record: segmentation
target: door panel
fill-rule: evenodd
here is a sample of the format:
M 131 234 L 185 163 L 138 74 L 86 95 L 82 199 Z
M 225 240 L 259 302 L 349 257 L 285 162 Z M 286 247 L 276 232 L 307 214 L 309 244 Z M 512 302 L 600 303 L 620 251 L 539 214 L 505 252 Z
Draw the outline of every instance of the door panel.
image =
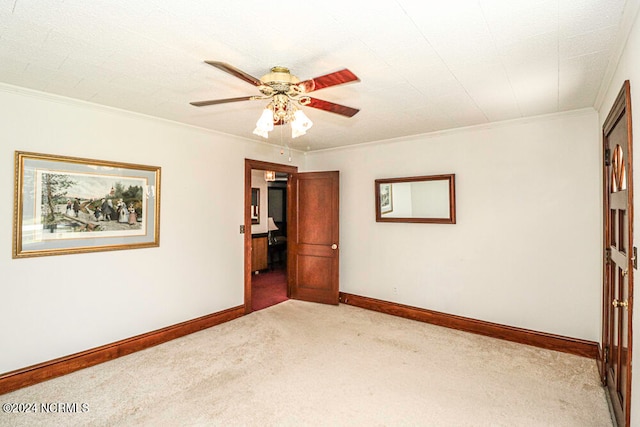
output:
M 334 243 L 333 228 L 333 218 L 331 214 L 333 193 L 333 180 L 332 176 L 324 177 L 315 172 L 312 176 L 305 174 L 299 174 L 298 179 L 298 195 L 299 199 L 298 210 L 299 242 L 317 245 L 330 245 Z
M 633 246 L 633 200 L 630 89 L 628 80 L 624 85 L 603 126 L 603 144 L 605 161 L 604 172 L 604 225 L 605 249 L 603 295 L 603 381 L 607 387 L 616 419 L 620 426 L 628 426 L 630 422 L 631 362 L 632 337 L 630 325 L 633 309 L 633 260 L 631 255 Z
M 311 173 L 299 173 L 294 176 L 295 193 L 297 197 L 297 210 L 294 223 L 295 224 L 294 241 L 290 246 L 291 252 L 290 256 L 291 298 L 330 304 L 338 304 L 339 290 L 339 172 L 313 172 Z
M 299 279 L 299 289 L 313 289 L 322 290 L 325 286 L 325 272 L 331 273 L 333 261 L 330 257 L 316 256 L 309 254 L 305 254 L 298 257 Z

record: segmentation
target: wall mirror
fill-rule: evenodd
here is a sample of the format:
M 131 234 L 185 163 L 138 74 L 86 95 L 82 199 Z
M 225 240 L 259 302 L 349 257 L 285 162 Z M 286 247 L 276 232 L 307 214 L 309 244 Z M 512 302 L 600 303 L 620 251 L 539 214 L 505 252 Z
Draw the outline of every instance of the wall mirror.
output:
M 445 224 L 455 224 L 456 220 L 455 197 L 455 174 L 436 175 L 382 179 L 375 180 L 376 215 L 376 222 L 440 223 Z
M 260 224 L 260 188 L 252 188 L 251 191 L 252 192 L 251 199 L 251 224 Z

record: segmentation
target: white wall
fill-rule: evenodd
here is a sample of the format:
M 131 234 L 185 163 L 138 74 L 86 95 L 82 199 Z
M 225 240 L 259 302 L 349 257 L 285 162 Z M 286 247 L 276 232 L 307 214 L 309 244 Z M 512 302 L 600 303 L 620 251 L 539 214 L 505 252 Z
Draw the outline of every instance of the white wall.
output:
M 600 130 L 625 80 L 629 80 L 631 88 L 632 120 L 632 127 L 635 135 L 634 142 L 635 159 L 639 158 L 638 137 L 640 130 L 640 82 L 640 16 L 638 12 L 637 2 L 635 2 L 635 17 L 633 17 L 633 26 L 613 77 L 610 83 L 602 104 L 599 109 Z M 635 246 L 640 246 L 640 207 L 638 190 L 640 183 L 640 164 L 637 160 L 633 162 L 633 178 L 635 187 L 634 204 L 635 215 L 634 220 L 635 233 L 634 238 Z M 640 425 L 640 376 L 636 371 L 632 378 L 632 397 L 631 426 Z M 640 348 L 640 307 L 637 302 L 634 307 L 633 320 L 633 345 L 635 349 Z M 637 290 L 640 283 L 640 276 L 636 270 L 635 285 Z M 636 359 L 640 353 L 636 351 L 635 355 Z
M 408 138 L 351 148 L 308 153 L 306 169 L 311 170 L 340 170 L 341 254 L 340 287 L 341 291 L 477 319 L 595 341 L 599 340 L 600 284 L 600 169 L 597 113 L 591 109 L 570 113 Z M 448 173 L 456 173 L 457 225 L 379 223 L 375 222 L 374 179 Z
M 244 159 L 249 158 L 280 163 L 289 163 L 279 152 L 279 148 L 173 123 L 7 86 L 0 86 L 0 166 L 0 215 L 3 225 L 0 229 L 0 339 L 0 373 L 28 366 L 243 304 L 243 235 L 239 234 L 239 226 L 243 223 Z M 160 247 L 153 248 L 12 260 L 11 254 L 14 176 L 14 154 L 16 150 L 162 166 Z M 294 163 L 304 159 L 294 153 Z

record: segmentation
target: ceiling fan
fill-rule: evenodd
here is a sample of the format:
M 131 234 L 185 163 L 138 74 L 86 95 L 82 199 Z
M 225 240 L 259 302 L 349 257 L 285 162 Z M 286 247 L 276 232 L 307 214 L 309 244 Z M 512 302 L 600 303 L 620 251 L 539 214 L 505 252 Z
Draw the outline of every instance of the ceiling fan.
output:
M 197 107 L 250 100 L 261 100 L 272 99 L 265 111 L 270 109 L 269 117 L 271 130 L 275 124 L 293 123 L 297 118 L 296 113 L 301 113 L 293 103 L 295 101 L 300 105 L 315 108 L 348 117 L 354 116 L 360 110 L 354 108 L 311 97 L 306 94 L 317 90 L 350 82 L 359 81 L 358 77 L 349 70 L 345 69 L 307 80 L 301 81 L 295 76 L 291 74 L 288 68 L 279 66 L 271 68 L 270 72 L 259 79 L 227 63 L 216 61 L 204 61 L 208 64 L 257 87 L 262 95 L 247 96 L 204 101 L 192 102 L 190 104 Z M 266 137 L 266 131 L 260 132 L 253 132 Z M 307 128 L 311 126 L 311 122 L 302 114 L 308 122 Z

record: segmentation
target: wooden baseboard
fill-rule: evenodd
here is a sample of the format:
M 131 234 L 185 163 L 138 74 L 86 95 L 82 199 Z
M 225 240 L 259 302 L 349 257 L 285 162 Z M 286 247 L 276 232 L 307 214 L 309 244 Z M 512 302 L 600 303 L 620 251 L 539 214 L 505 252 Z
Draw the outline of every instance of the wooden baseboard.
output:
M 24 368 L 13 371 L 0 375 L 0 395 L 28 386 L 111 360 L 211 327 L 234 319 L 244 315 L 244 306 L 240 306 L 194 319 L 109 344 Z
M 340 302 L 346 304 L 384 313 L 445 327 L 510 341 L 595 359 L 598 359 L 598 343 L 584 340 L 530 330 L 488 322 L 424 309 L 351 294 L 340 292 Z

